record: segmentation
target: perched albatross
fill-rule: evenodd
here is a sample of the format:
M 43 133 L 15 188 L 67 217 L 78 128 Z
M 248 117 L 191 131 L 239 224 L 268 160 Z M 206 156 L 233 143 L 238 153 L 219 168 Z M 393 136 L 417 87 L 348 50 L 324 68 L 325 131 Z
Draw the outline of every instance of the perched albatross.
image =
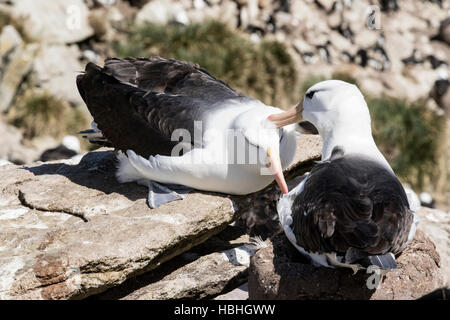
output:
M 280 199 L 277 209 L 281 224 L 288 239 L 301 253 L 309 257 L 314 265 L 329 267 L 350 267 L 356 272 L 359 268 L 375 265 L 383 269 L 396 268 L 395 255 L 401 252 L 413 238 L 418 220 L 410 203 L 404 189 L 386 160 L 378 149 L 372 137 L 369 112 L 363 96 L 356 86 L 342 81 L 331 80 L 318 83 L 307 90 L 302 103 L 283 113 L 268 117 L 280 127 L 300 121 L 302 118 L 312 123 L 317 129 L 323 140 L 323 148 L 322 161 L 317 164 L 301 183 Z
M 136 181 L 143 184 L 149 181 L 186 186 L 201 190 L 221 192 L 231 194 L 249 194 L 262 189 L 275 179 L 283 193 L 288 192 L 282 171 L 293 159 L 296 146 L 294 125 L 278 129 L 268 118 L 270 114 L 280 113 L 284 110 L 266 105 L 259 101 L 238 93 L 226 84 L 215 78 L 205 70 L 191 63 L 157 57 L 146 58 L 108 58 L 103 68 L 91 63 L 87 64 L 85 72 L 77 77 L 77 85 L 80 93 L 94 119 L 93 129 L 83 132 L 91 141 L 108 144 L 123 152 L 118 155 L 119 162 L 116 176 L 120 182 Z

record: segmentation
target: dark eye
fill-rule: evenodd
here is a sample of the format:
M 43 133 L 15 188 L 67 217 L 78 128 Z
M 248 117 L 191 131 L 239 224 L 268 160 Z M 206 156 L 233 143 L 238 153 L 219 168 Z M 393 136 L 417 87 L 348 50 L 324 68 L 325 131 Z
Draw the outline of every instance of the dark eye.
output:
M 312 91 L 307 92 L 306 95 L 307 98 L 312 99 L 316 91 L 310 90 Z

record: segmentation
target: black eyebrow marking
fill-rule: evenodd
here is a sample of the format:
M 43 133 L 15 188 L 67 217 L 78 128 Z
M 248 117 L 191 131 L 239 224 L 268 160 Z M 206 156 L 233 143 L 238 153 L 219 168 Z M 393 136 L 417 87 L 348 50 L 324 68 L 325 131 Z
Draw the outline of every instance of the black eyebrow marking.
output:
M 311 90 L 305 94 L 306 97 L 310 99 L 312 99 L 315 93 L 320 91 L 324 91 L 324 89 L 318 89 L 314 90 Z

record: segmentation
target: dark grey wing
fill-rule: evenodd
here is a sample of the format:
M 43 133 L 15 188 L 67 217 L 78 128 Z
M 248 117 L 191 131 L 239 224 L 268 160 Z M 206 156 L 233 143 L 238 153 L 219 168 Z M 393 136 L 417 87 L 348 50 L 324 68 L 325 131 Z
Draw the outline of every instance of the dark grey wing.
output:
M 343 256 L 351 246 L 368 255 L 375 255 L 384 254 L 388 252 L 397 253 L 407 240 L 413 218 L 404 189 L 396 177 L 390 172 L 376 162 L 355 156 L 345 156 L 337 159 L 320 163 L 312 170 L 302 192 L 295 200 L 292 207 L 293 215 L 293 230 L 299 245 L 309 252 L 336 252 Z
M 149 58 L 127 58 L 123 59 L 115 58 L 106 58 L 104 70 L 108 74 L 123 82 L 131 84 L 146 91 L 189 97 L 200 100 L 211 105 L 218 101 L 242 96 L 225 83 L 217 79 L 197 65 L 189 62 L 180 61 L 173 59 L 165 59 L 157 56 Z
M 194 120 L 204 120 L 207 115 L 224 104 L 219 103 L 228 99 L 251 99 L 239 94 L 222 82 L 216 79 L 203 70 L 192 64 L 171 59 L 165 59 L 157 57 L 146 59 L 124 59 L 110 58 L 106 60 L 104 69 L 91 63 L 87 64 L 85 73 L 77 77 L 77 85 L 80 93 L 95 121 L 105 137 L 117 148 L 121 150 L 131 149 L 145 157 L 156 154 L 169 155 L 177 141 L 171 141 L 171 135 L 174 129 L 180 128 L 188 130 L 194 138 Z

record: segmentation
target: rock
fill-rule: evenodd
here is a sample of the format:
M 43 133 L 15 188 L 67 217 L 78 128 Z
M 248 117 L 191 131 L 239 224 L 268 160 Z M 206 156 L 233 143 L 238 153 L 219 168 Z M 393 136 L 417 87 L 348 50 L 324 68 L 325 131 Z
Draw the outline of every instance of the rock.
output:
M 357 47 L 350 41 L 337 32 L 333 31 L 331 32 L 330 33 L 330 40 L 331 44 L 335 47 L 336 50 L 338 50 L 343 53 L 346 52 L 352 55 L 354 55 L 357 51 Z
M 434 85 L 435 81 L 438 77 L 438 72 L 435 70 L 426 68 L 422 65 L 413 65 L 405 67 L 403 74 L 407 80 L 411 81 L 412 88 L 411 88 L 414 92 L 408 99 L 412 101 L 422 98 L 427 98 Z
M 363 29 L 368 27 L 373 28 L 370 25 L 370 19 L 368 19 L 369 15 L 369 5 L 368 1 L 352 1 L 349 7 L 345 7 L 342 14 L 345 22 L 342 27 L 348 28 L 351 33 L 356 32 Z
M 241 228 L 229 226 L 225 230 L 196 247 L 165 263 L 158 269 L 127 281 L 123 284 L 93 298 L 100 299 L 149 300 L 188 299 L 204 299 L 216 296 L 229 288 L 234 288 L 246 281 L 250 259 L 249 255 L 255 252 L 248 247 L 248 237 Z
M 319 6 L 320 7 L 327 12 L 330 12 L 332 9 L 335 2 L 335 0 L 317 0 L 316 2 Z
M 307 43 L 307 42 L 300 38 L 301 39 L 294 39 L 292 42 L 292 44 L 294 48 L 297 52 L 301 54 L 309 52 L 314 52 L 315 48 L 311 45 Z
M 1 299 L 61 299 L 85 297 L 119 284 L 129 278 L 153 269 L 162 263 L 186 251 L 222 230 L 238 216 L 245 199 L 239 197 L 231 198 L 224 195 L 204 193 L 191 193 L 182 201 L 175 201 L 152 210 L 146 205 L 147 189 L 135 184 L 119 184 L 114 177 L 115 160 L 113 151 L 103 150 L 87 154 L 77 166 L 68 160 L 22 167 L 5 166 L 0 168 L 1 193 L 0 202 L 0 249 Z
M 294 177 L 304 173 L 304 169 L 313 164 L 316 160 L 320 159 L 322 150 L 322 141 L 319 135 L 304 134 L 300 134 L 297 138 L 297 147 L 295 155 L 291 165 L 284 171 L 286 179 L 290 179 Z
M 384 92 L 390 96 L 402 98 L 408 101 L 415 101 L 421 98 L 427 97 L 432 86 L 428 87 L 423 86 L 417 83 L 411 78 L 407 77 L 400 73 L 390 72 L 385 72 L 381 73 L 379 78 L 384 86 Z
M 82 55 L 79 49 L 76 45 L 67 46 L 63 45 L 57 45 L 43 44 L 40 47 L 35 59 L 32 71 L 33 72 L 31 82 L 48 92 L 52 95 L 56 97 L 74 104 L 82 104 L 82 100 L 77 88 L 75 79 L 77 74 L 84 69 L 80 64 L 79 59 Z
M 11 22 L 12 10 L 11 5 L 5 4 L 0 1 L 0 30 L 5 26 L 11 24 Z
M 396 72 L 400 74 L 403 69 L 403 65 L 402 60 L 408 57 L 412 54 L 414 48 L 413 37 L 411 33 L 402 34 L 395 32 L 390 33 L 385 33 L 385 43 L 384 47 L 388 56 L 391 61 L 391 71 Z
M 170 21 L 176 21 L 185 24 L 190 23 L 184 8 L 180 3 L 169 1 L 155 0 L 149 2 L 138 12 L 135 20 L 136 24 L 141 25 L 147 23 L 167 24 Z
M 0 118 L 0 159 L 4 159 L 17 164 L 22 164 L 29 163 L 35 160 L 38 156 L 40 151 L 35 148 L 26 147 L 22 143 L 23 136 L 20 130 L 13 126 L 6 124 L 4 120 Z
M 215 300 L 248 300 L 248 283 L 245 283 L 239 287 L 229 292 L 216 297 Z
M 206 20 L 213 20 L 220 21 L 226 24 L 233 29 L 237 27 L 238 21 L 238 12 L 236 2 L 224 1 L 220 4 L 206 7 L 200 10 L 196 9 L 188 11 L 187 14 L 189 21 L 193 23 L 199 23 Z
M 65 1 L 53 0 L 40 1 L 28 0 L 15 0 L 13 10 L 13 17 L 16 22 L 21 28 L 26 36 L 29 40 L 44 43 L 62 44 L 78 42 L 83 40 L 93 35 L 93 31 L 88 22 L 88 9 L 83 0 L 69 0 Z
M 308 30 L 307 36 L 309 32 L 313 32 L 316 30 L 319 32 L 325 31 L 329 31 L 327 23 L 325 18 L 323 14 L 318 10 L 314 10 L 314 4 L 309 4 L 304 1 L 292 1 L 291 5 L 291 9 L 292 19 L 300 21 L 300 27 L 304 30 Z
M 354 39 L 355 44 L 361 48 L 367 48 L 376 44 L 377 40 L 379 36 L 377 30 L 363 29 L 362 31 L 357 33 Z
M 13 163 L 8 160 L 2 159 L 0 159 L 0 167 L 3 166 L 9 165 L 13 165 Z
M 334 12 L 326 17 L 327 23 L 330 29 L 335 30 L 337 30 L 342 24 L 342 17 L 341 12 L 337 11 Z
M 377 96 L 382 95 L 384 89 L 383 85 L 378 79 L 370 77 L 366 77 L 368 78 L 358 79 L 358 86 L 363 90 L 369 94 L 373 96 Z
M 364 273 L 360 271 L 355 275 L 349 269 L 333 269 L 321 267 L 313 267 L 289 242 L 284 234 L 274 237 L 271 245 L 258 251 L 252 258 L 249 273 L 249 299 L 297 299 L 301 300 L 316 299 L 337 299 L 380 300 L 417 299 L 442 286 L 442 280 L 439 257 L 431 240 L 425 236 L 423 232 L 418 231 L 413 241 L 397 259 L 399 268 L 388 272 L 377 288 L 374 286 L 378 277 L 376 273 Z
M 411 32 L 416 32 L 422 30 L 426 30 L 428 26 L 426 21 L 422 20 L 417 13 L 411 13 L 404 10 L 399 10 L 390 17 L 382 20 L 382 27 L 386 35 L 390 33 L 402 34 L 405 35 Z
M 418 230 L 420 230 L 427 234 L 434 243 L 441 259 L 441 269 L 444 283 L 448 287 L 450 287 L 450 214 L 439 210 L 435 210 L 427 208 L 423 208 L 418 211 L 420 219 Z
M 449 17 L 442 21 L 440 26 L 439 29 L 438 39 L 444 42 L 448 45 L 450 45 L 450 17 Z
M 438 105 L 439 107 L 445 111 L 446 115 L 450 118 L 450 81 L 447 79 L 439 79 L 437 80 L 436 80 L 430 93 L 430 95 Z
M 12 25 L 7 25 L 2 30 L 0 37 L 0 112 L 6 111 L 9 107 L 23 79 L 28 73 L 32 66 L 33 60 L 37 47 L 35 44 L 31 44 L 25 45 L 16 29 Z
M 248 0 L 247 3 L 247 9 L 249 21 L 252 24 L 257 20 L 259 12 L 258 4 L 258 0 Z

